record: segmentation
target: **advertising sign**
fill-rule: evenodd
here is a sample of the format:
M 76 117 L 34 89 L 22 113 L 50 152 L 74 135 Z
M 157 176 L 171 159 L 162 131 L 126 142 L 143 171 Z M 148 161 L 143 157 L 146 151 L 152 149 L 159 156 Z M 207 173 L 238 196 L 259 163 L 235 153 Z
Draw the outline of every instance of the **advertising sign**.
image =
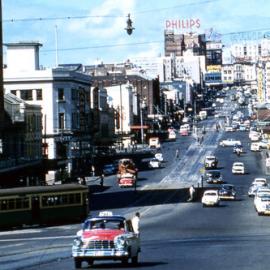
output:
M 181 32 L 187 31 L 185 32 L 197 30 L 201 27 L 201 23 L 200 19 L 196 18 L 195 19 L 191 18 L 187 18 L 189 19 L 169 19 L 165 21 L 165 29 L 168 30 L 177 30 Z
M 207 72 L 213 72 L 213 73 L 217 72 L 221 72 L 222 68 L 222 66 L 220 65 L 211 65 L 207 66 Z

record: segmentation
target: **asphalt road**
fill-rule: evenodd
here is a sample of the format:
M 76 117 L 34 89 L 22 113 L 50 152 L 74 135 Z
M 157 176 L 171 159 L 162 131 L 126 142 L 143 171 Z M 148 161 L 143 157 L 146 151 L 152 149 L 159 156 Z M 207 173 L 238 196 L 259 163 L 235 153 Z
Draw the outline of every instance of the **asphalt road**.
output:
M 120 189 L 115 185 L 114 177 L 106 177 L 106 188 L 102 190 L 93 189 L 91 204 L 94 213 L 102 209 L 110 209 L 119 214 L 131 215 L 138 210 L 142 213 L 141 226 L 141 238 L 142 250 L 137 268 L 142 269 L 185 269 L 189 270 L 230 269 L 268 269 L 270 261 L 268 254 L 270 244 L 269 223 L 269 217 L 258 216 L 253 208 L 252 199 L 247 196 L 247 190 L 254 177 L 265 175 L 263 153 L 253 153 L 249 151 L 248 145 L 249 141 L 247 132 L 237 132 L 231 133 L 215 132 L 213 128 L 215 120 L 211 119 L 203 123 L 208 129 L 201 147 L 192 136 L 178 138 L 176 142 L 165 143 L 162 150 L 166 160 L 165 168 L 140 172 L 139 188 L 136 192 L 126 189 Z M 6 232 L 0 232 L 0 269 L 26 269 L 31 270 L 74 269 L 74 264 L 71 255 L 72 238 L 81 225 L 76 224 L 56 227 L 40 228 Z M 237 192 L 237 201 L 223 201 L 220 207 L 203 208 L 199 201 L 187 204 L 184 189 L 199 182 L 204 156 L 209 153 L 215 153 L 219 160 L 219 166 L 226 182 L 235 184 Z M 232 153 L 232 148 L 224 148 L 217 146 L 220 139 L 227 137 L 239 138 L 243 142 L 245 153 L 239 157 Z M 248 169 L 248 173 L 242 176 L 231 175 L 231 165 L 235 160 L 243 161 Z M 95 262 L 95 269 L 128 269 L 131 267 L 123 267 L 119 262 Z M 180 148 L 181 158 L 175 161 L 175 148 Z M 88 265 L 83 265 L 86 270 Z

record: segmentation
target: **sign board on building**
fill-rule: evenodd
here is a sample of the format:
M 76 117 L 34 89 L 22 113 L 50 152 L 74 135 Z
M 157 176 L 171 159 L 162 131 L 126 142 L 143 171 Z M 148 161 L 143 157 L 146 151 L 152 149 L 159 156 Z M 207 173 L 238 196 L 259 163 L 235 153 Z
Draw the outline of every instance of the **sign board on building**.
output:
M 220 65 L 208 65 L 207 68 L 207 72 L 212 72 L 213 73 L 217 72 L 221 72 L 222 68 L 222 66 Z
M 201 26 L 201 22 L 199 18 L 189 18 L 187 19 L 167 19 L 165 22 L 165 29 L 168 30 L 176 30 L 184 32 L 185 31 L 191 31 L 198 30 Z
M 210 41 L 212 42 L 207 42 L 206 45 L 206 49 L 209 50 L 216 50 L 220 49 L 221 51 L 222 47 L 222 43 L 220 42 L 216 42 Z

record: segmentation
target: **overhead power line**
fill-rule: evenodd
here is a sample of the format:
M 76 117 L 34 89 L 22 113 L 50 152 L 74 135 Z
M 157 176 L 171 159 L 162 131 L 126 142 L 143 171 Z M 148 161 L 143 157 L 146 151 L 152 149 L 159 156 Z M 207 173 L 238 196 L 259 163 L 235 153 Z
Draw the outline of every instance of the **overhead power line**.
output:
M 86 15 L 84 16 L 75 16 L 55 17 L 46 17 L 26 18 L 17 18 L 3 19 L 4 24 L 5 23 L 24 22 L 39 21 L 44 21 L 65 20 L 77 20 L 81 19 L 98 18 L 126 18 L 126 15 Z M 183 7 L 199 5 L 206 4 L 214 2 L 221 1 L 222 0 L 204 0 L 200 1 L 182 4 L 169 7 L 152 9 L 139 11 L 137 12 L 133 12 L 133 14 L 142 14 L 147 13 L 160 12 L 172 9 L 182 8 Z
M 60 51 L 66 51 L 85 50 L 92 49 L 111 48 L 116 47 L 131 46 L 144 45 L 153 44 L 164 43 L 164 40 L 157 40 L 153 41 L 141 42 L 128 43 L 108 44 L 99 45 L 85 46 L 80 47 L 62 48 L 57 49 Z M 251 33 L 263 31 L 270 31 L 270 27 L 267 28 L 261 28 L 243 31 L 234 32 L 230 32 L 222 34 L 220 34 L 222 38 L 222 36 L 227 36 L 241 34 L 247 33 Z M 45 50 L 42 50 L 42 52 L 53 52 L 56 50 L 54 49 L 49 49 Z

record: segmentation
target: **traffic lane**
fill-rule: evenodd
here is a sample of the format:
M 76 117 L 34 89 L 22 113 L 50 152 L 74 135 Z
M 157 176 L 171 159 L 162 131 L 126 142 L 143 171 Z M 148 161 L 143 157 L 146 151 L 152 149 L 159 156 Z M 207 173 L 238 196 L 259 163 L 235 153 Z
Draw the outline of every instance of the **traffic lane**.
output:
M 249 187 L 254 178 L 260 176 L 264 176 L 264 168 L 263 164 L 264 160 L 260 152 L 253 152 L 249 150 L 250 141 L 246 132 L 242 132 L 238 131 L 239 132 L 234 132 L 234 139 L 240 139 L 243 145 L 244 152 L 239 156 L 233 153 L 233 147 L 223 147 L 219 146 L 216 150 L 215 154 L 216 154 L 219 160 L 219 166 L 226 182 L 233 184 L 235 184 L 238 190 L 242 195 L 246 195 Z M 243 162 L 245 166 L 246 171 L 245 175 L 236 175 L 232 174 L 231 169 L 232 171 L 232 164 L 235 162 Z M 228 137 L 227 133 L 225 133 L 225 137 Z
M 263 236 L 240 237 L 226 238 L 187 239 L 177 239 L 169 241 L 152 241 L 145 244 L 143 252 L 139 258 L 139 262 L 137 267 L 130 266 L 124 267 L 120 262 L 102 261 L 97 261 L 93 264 L 95 269 L 123 269 L 138 268 L 144 270 L 148 269 L 167 270 L 175 269 L 192 270 L 197 269 L 204 270 L 215 269 L 226 270 L 228 269 L 233 270 L 246 269 L 244 270 L 263 269 L 268 269 L 270 261 L 270 257 L 265 255 L 265 250 L 269 250 L 270 246 L 269 235 Z M 33 267 L 28 267 L 27 270 L 33 270 L 40 269 L 44 270 L 59 269 L 64 269 L 69 270 L 74 269 L 74 263 L 72 258 L 56 261 L 41 265 L 37 265 Z M 87 264 L 84 264 L 82 269 L 88 269 Z
M 137 187 L 142 189 L 146 185 L 159 182 L 168 175 L 175 165 L 175 162 L 179 162 L 180 159 L 184 157 L 186 152 L 190 145 L 194 142 L 194 138 L 191 136 L 181 136 L 178 134 L 175 141 L 171 141 L 163 142 L 160 152 L 162 153 L 164 158 L 164 162 L 162 162 L 162 167 L 155 169 L 148 168 L 147 162 L 143 165 L 144 169 L 143 170 L 139 170 L 138 175 Z M 117 179 L 116 175 L 105 176 L 104 183 L 103 187 L 100 186 L 100 181 L 98 178 L 89 185 L 91 193 L 105 193 L 118 192 L 130 190 L 134 190 L 134 188 L 120 188 L 117 183 Z M 179 151 L 179 159 L 176 158 L 176 152 L 177 148 Z

